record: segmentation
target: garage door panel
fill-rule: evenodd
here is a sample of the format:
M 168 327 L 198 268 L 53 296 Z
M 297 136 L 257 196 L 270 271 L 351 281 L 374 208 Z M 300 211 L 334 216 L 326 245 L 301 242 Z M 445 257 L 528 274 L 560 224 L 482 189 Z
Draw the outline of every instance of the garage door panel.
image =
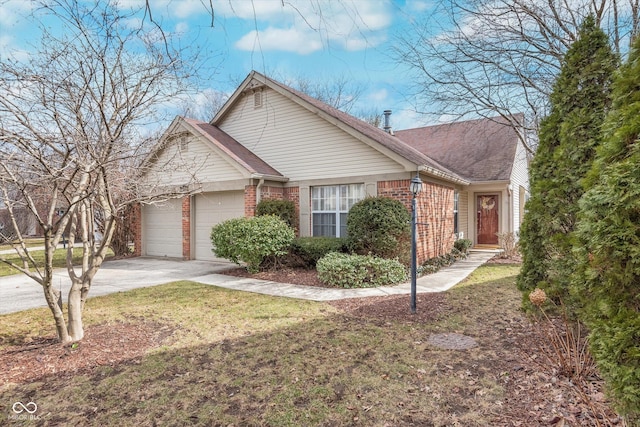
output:
M 144 241 L 144 254 L 148 256 L 174 257 L 178 258 L 182 258 L 182 207 L 181 200 L 171 200 L 157 205 L 145 205 L 142 209 L 143 228 L 142 232 Z
M 224 192 L 218 192 L 204 193 L 200 194 L 195 197 L 195 258 L 199 260 L 218 260 L 213 252 L 210 237 L 212 227 L 217 224 L 226 220 L 244 216 L 244 195 L 243 191 L 228 191 Z

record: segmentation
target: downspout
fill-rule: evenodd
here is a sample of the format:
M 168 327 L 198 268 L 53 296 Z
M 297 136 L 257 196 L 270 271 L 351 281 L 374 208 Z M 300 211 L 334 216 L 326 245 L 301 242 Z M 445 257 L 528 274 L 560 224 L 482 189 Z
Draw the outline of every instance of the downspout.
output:
M 258 185 L 256 187 L 256 207 L 258 204 L 261 200 L 261 188 L 264 184 L 264 178 L 261 178 L 259 181 Z

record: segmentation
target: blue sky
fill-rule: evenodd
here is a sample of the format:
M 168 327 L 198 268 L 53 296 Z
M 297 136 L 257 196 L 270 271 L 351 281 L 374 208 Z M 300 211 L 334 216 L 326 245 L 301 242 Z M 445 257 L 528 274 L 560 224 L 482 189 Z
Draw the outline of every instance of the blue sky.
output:
M 404 1 L 372 0 L 213 0 L 214 26 L 207 11 L 208 0 L 151 0 L 153 17 L 166 31 L 179 33 L 185 42 L 210 52 L 213 69 L 203 85 L 227 93 L 253 69 L 282 80 L 302 77 L 312 81 L 327 81 L 336 76 L 345 76 L 364 89 L 354 110 L 393 109 L 392 124 L 397 129 L 418 126 L 424 122 L 411 111 L 406 71 L 391 59 L 390 52 L 395 36 L 410 31 L 411 20 L 430 9 L 429 0 L 408 0 Z M 28 50 L 29 37 L 36 37 L 33 27 L 24 16 L 30 12 L 29 0 L 0 0 L 0 55 L 14 49 Z M 139 7 L 144 5 L 144 0 L 119 0 L 122 7 Z

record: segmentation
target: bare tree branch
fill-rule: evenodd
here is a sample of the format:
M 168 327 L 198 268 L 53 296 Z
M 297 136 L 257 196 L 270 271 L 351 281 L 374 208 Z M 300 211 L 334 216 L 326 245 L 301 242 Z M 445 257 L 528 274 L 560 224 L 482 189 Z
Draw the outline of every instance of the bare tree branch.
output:
M 614 49 L 621 56 L 627 52 L 630 40 L 638 33 L 638 0 L 629 0 L 626 6 L 621 8 L 617 0 L 565 0 L 561 2 L 549 0 L 456 0 L 437 3 L 435 8 L 414 26 L 415 32 L 398 36 L 394 57 L 412 70 L 413 93 L 416 97 L 416 111 L 437 117 L 515 117 L 519 112 L 525 115 L 523 143 L 532 152 L 535 148 L 535 136 L 540 118 L 546 116 L 548 109 L 548 97 L 566 51 L 576 39 L 576 33 L 584 18 L 590 13 L 611 36 Z
M 105 259 L 121 213 L 134 203 L 182 196 L 186 191 L 158 187 L 150 178 L 142 185 L 138 179 L 151 146 L 140 131 L 147 124 L 157 120 L 155 113 L 162 104 L 184 93 L 198 61 L 184 56 L 184 51 L 173 49 L 170 36 L 152 25 L 148 30 L 144 24 L 132 28 L 130 24 L 137 13 L 119 10 L 115 1 L 87 3 L 76 0 L 41 0 L 39 11 L 47 11 L 47 19 L 63 22 L 65 31 L 54 34 L 43 27 L 40 50 L 24 62 L 16 60 L 0 62 L 0 177 L 0 195 L 14 229 L 18 229 L 21 216 L 27 213 L 37 221 L 45 240 L 45 266 L 37 263 L 25 243 L 26 235 L 20 230 L 13 242 L 21 259 L 21 266 L 0 256 L 0 262 L 8 263 L 40 284 L 55 321 L 59 339 L 64 342 L 81 339 L 83 335 L 82 312 L 93 278 Z M 71 284 L 66 315 L 62 312 L 60 291 L 53 286 L 53 257 L 61 242 L 68 238 L 66 265 Z M 188 164 L 187 183 L 198 168 Z M 79 251 L 82 255 L 80 265 L 74 265 L 73 255 Z M 152 19 L 148 5 L 144 12 Z M 173 162 L 173 169 L 181 164 Z

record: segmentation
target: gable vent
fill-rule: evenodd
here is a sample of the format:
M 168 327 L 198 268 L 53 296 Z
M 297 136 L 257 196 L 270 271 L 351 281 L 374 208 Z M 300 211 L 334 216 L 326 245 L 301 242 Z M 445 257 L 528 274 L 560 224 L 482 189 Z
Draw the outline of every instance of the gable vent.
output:
M 181 136 L 179 140 L 180 151 L 184 152 L 188 151 L 188 147 L 189 141 L 187 137 L 185 136 Z
M 254 101 L 254 108 L 259 108 L 262 106 L 263 102 L 262 95 L 262 91 L 257 91 L 253 93 Z

